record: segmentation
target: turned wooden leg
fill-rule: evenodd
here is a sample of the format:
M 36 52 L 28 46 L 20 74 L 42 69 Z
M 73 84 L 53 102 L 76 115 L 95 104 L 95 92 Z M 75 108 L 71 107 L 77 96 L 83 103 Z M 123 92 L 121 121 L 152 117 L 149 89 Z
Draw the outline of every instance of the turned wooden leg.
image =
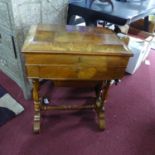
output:
M 102 83 L 98 83 L 95 88 L 96 96 L 97 100 L 99 98 L 102 88 L 103 81 Z
M 96 106 L 96 110 L 98 118 L 98 121 L 99 129 L 103 130 L 105 127 L 105 120 L 104 115 L 104 111 L 103 107 L 104 109 L 104 104 L 106 100 L 107 97 L 110 84 L 110 81 L 107 81 L 103 83 L 102 86 L 103 87 L 97 87 L 100 89 L 96 92 L 100 92 L 101 93 L 97 94 Z
M 41 116 L 40 111 L 40 107 L 39 92 L 39 80 L 38 79 L 34 79 L 33 82 L 33 93 L 34 107 L 34 117 L 33 132 L 35 133 L 39 133 L 40 131 L 40 118 Z

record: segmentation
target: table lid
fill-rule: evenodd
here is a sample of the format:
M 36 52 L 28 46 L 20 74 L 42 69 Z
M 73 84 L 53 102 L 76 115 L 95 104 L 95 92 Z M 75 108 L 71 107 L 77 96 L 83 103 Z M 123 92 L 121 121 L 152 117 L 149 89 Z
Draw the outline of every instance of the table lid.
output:
M 73 26 L 69 26 L 47 25 L 34 25 L 36 26 L 32 26 L 25 41 L 22 51 L 22 52 L 27 53 L 45 53 L 66 54 L 71 54 L 92 55 L 115 55 L 130 56 L 132 55 L 130 51 L 125 46 L 115 34 L 114 32 L 108 29 L 104 28 L 95 27 Z

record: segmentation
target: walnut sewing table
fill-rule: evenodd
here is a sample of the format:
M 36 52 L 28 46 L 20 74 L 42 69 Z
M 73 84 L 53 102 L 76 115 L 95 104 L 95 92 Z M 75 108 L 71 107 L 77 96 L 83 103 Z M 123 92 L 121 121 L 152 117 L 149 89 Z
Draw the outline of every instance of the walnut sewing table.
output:
M 37 26 L 32 26 L 26 39 L 22 51 L 24 56 L 27 75 L 28 78 L 32 79 L 33 83 L 34 116 L 34 124 L 33 129 L 36 133 L 40 131 L 41 110 L 61 110 L 84 109 L 95 109 L 97 113 L 99 125 L 100 130 L 105 128 L 104 114 L 103 107 L 108 91 L 110 84 L 111 79 L 121 79 L 124 75 L 127 64 L 129 59 L 132 55 L 125 47 L 120 41 L 114 33 L 110 30 L 104 28 L 84 27 L 69 26 L 47 25 L 35 25 Z M 96 103 L 89 105 L 46 105 L 42 103 L 39 94 L 39 79 L 44 79 L 56 81 L 60 81 L 69 84 L 74 84 L 79 86 L 81 82 L 84 84 L 94 84 L 94 90 L 96 90 Z

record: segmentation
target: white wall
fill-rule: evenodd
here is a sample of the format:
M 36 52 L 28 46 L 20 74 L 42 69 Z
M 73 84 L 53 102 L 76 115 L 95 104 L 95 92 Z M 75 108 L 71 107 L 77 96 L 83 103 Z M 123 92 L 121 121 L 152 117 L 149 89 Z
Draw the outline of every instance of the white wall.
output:
M 27 33 L 31 25 L 43 23 L 44 24 L 57 24 L 66 25 L 67 11 L 68 0 L 9 0 L 12 1 L 12 8 L 13 12 L 14 20 L 16 31 L 19 48 L 22 48 L 23 43 L 25 39 Z
M 44 23 L 61 24 L 65 24 L 66 22 L 67 6 L 68 0 L 12 0 L 12 4 L 14 16 L 15 23 L 16 27 L 21 28 L 23 28 L 29 26 L 33 24 Z

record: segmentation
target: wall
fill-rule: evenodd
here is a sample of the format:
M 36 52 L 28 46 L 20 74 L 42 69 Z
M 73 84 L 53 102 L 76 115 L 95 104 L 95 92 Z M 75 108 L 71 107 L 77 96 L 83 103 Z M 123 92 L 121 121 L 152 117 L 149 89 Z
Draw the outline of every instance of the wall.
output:
M 68 0 L 12 0 L 12 5 L 13 9 L 14 17 L 16 28 L 21 29 L 25 29 L 29 27 L 30 25 L 35 24 L 44 23 L 61 24 L 65 24 L 66 22 L 67 6 Z

